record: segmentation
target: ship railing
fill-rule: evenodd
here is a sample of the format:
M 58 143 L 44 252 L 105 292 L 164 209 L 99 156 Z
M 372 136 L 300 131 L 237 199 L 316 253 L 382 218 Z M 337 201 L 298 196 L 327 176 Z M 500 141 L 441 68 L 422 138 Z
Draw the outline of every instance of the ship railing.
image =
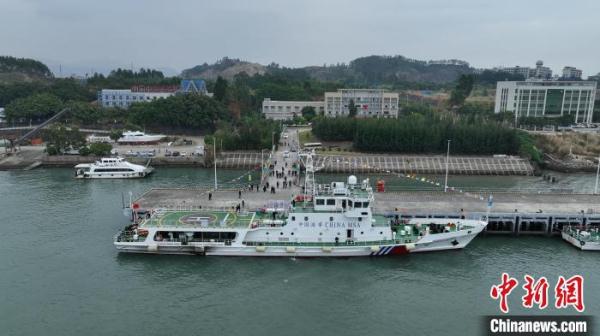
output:
M 388 240 L 366 241 L 362 242 L 354 241 L 349 241 L 334 243 L 336 242 L 298 242 L 280 241 L 258 242 L 243 242 L 247 246 L 312 246 L 316 247 L 327 246 L 365 246 L 384 245 L 399 244 L 406 243 L 402 240 L 396 239 L 394 240 Z

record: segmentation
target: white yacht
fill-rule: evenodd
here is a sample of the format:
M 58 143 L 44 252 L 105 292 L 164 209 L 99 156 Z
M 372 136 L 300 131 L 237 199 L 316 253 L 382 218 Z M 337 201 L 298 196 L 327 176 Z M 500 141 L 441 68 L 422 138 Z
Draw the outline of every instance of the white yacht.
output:
M 157 143 L 165 137 L 165 135 L 154 135 L 146 134 L 140 131 L 128 131 L 123 133 L 123 136 L 116 141 L 120 144 L 138 144 Z
M 479 220 L 439 218 L 426 218 L 404 219 L 399 213 L 385 214 L 372 214 L 372 206 L 375 201 L 374 194 L 367 178 L 359 184 L 355 176 L 349 176 L 347 183 L 335 182 L 324 185 L 314 185 L 312 158 L 308 157 L 306 165 L 305 193 L 288 200 L 271 201 L 262 208 L 255 211 L 245 211 L 226 209 L 175 208 L 169 209 L 140 209 L 139 204 L 132 204 L 134 222 L 123 229 L 114 238 L 114 245 L 121 252 L 167 254 L 194 254 L 218 256 L 334 257 L 375 256 L 399 255 L 408 253 L 460 249 L 468 245 L 488 224 Z
M 75 177 L 84 179 L 93 178 L 139 178 L 144 177 L 153 172 L 153 168 L 147 165 L 146 166 L 130 163 L 119 157 L 115 158 L 103 158 L 99 161 L 93 163 L 79 164 L 75 166 Z

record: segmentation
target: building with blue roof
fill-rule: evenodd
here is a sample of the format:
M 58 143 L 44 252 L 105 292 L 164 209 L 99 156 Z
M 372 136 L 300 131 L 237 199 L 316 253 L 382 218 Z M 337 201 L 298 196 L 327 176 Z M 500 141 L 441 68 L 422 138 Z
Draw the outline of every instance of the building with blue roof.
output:
M 206 95 L 208 93 L 207 90 L 205 81 L 201 79 L 182 79 L 181 84 L 179 92 L 184 94 L 193 93 Z

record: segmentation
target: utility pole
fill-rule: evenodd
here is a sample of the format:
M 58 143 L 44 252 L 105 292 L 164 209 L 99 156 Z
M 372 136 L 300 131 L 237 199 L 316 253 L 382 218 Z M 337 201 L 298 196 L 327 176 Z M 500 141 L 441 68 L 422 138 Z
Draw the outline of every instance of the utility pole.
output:
M 600 156 L 598 159 L 598 163 L 596 176 L 595 185 L 594 194 L 597 194 L 598 192 L 598 188 L 600 172 Z
M 213 138 L 213 152 L 214 170 L 214 186 L 215 192 L 218 188 L 217 179 L 217 164 L 216 145 L 216 138 Z
M 451 139 L 447 140 L 447 151 L 446 162 L 445 177 L 444 192 L 447 192 L 448 187 L 448 183 L 449 165 L 449 159 L 450 145 Z

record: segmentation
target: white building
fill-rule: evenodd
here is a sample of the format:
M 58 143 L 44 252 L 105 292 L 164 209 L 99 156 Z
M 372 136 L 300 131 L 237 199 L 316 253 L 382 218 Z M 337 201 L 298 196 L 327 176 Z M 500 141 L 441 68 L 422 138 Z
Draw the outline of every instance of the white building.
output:
M 499 67 L 492 69 L 496 71 L 506 72 L 515 75 L 522 75 L 526 79 L 532 78 L 543 79 L 548 79 L 552 78 L 552 69 L 543 66 L 543 61 L 540 60 L 536 62 L 536 66 L 535 68 L 515 66 L 516 67 Z
M 111 107 L 128 108 L 132 103 L 141 102 L 147 102 L 161 98 L 165 98 L 174 95 L 174 92 L 135 92 L 129 89 L 102 89 L 98 94 L 98 101 L 100 106 L 105 107 Z
M 105 107 L 111 107 L 128 108 L 132 103 L 141 102 L 147 102 L 162 98 L 166 98 L 178 94 L 196 94 L 212 96 L 212 94 L 207 92 L 204 80 L 198 79 L 182 79 L 179 85 L 136 85 L 129 89 L 104 89 L 98 92 L 98 101 L 100 106 Z
M 350 112 L 349 106 L 353 103 L 356 108 L 356 117 L 363 117 L 390 118 L 397 118 L 399 109 L 399 94 L 388 92 L 378 89 L 340 89 L 336 92 L 325 92 L 325 116 L 329 117 L 348 116 Z
M 569 66 L 565 66 L 562 71 L 562 77 L 566 79 L 581 79 L 582 77 L 582 70 Z
M 292 119 L 296 116 L 301 116 L 303 107 L 313 107 L 317 115 L 324 113 L 324 101 L 280 101 L 272 100 L 269 98 L 264 98 L 262 105 L 262 112 L 267 119 L 280 120 L 288 120 Z
M 591 123 L 592 119 L 597 82 L 584 81 L 503 81 L 497 83 L 495 106 L 495 113 L 506 112 L 515 112 L 515 118 L 526 117 L 559 117 L 565 115 L 572 115 L 575 123 Z

